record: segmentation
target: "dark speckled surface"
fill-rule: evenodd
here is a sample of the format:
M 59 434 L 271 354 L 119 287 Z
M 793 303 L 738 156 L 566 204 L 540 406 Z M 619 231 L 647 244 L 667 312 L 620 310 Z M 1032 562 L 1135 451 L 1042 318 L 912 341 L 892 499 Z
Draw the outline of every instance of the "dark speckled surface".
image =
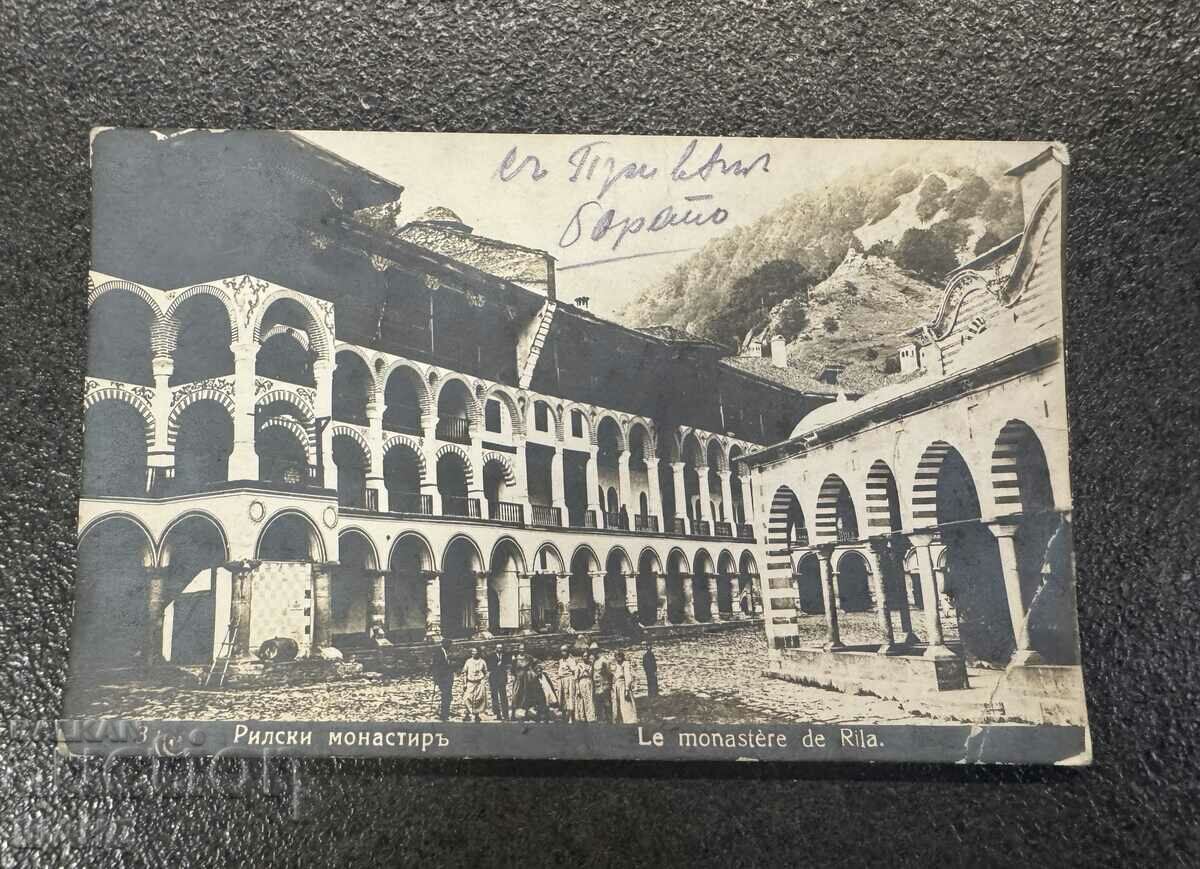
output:
M 1070 144 L 1068 358 L 1082 639 L 1097 761 L 1091 770 L 407 763 L 306 763 L 299 769 L 299 801 L 228 780 L 208 785 L 177 763 L 160 768 L 153 788 L 148 765 L 120 765 L 109 781 L 56 769 L 50 749 L 6 739 L 0 745 L 0 865 L 38 856 L 46 863 L 108 863 L 118 849 L 129 862 L 310 861 L 588 864 L 635 858 L 659 863 L 1042 864 L 1197 863 L 1200 786 L 1200 586 L 1196 576 L 1200 369 L 1200 124 L 1200 9 L 1194 3 L 905 2 L 868 14 L 861 3 L 525 3 L 390 3 L 368 12 L 323 2 L 245 5 L 178 2 L 81 4 L 0 3 L 0 113 L 0 470 L 0 700 L 5 718 L 54 716 L 61 701 L 72 598 L 88 231 L 87 128 L 96 125 L 563 131 L 769 135 L 1059 139 Z

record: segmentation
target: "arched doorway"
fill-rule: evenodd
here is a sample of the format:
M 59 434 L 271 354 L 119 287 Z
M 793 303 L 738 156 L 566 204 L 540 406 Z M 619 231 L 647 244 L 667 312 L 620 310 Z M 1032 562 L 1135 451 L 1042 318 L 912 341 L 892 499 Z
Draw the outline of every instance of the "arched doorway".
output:
M 180 412 L 177 423 L 178 427 L 175 443 L 175 482 L 177 490 L 183 492 L 200 491 L 213 484 L 228 480 L 229 458 L 233 449 L 233 421 L 228 410 L 215 400 L 203 399 L 192 403 Z
M 207 293 L 198 293 L 185 299 L 173 310 L 175 345 L 173 356 L 173 370 L 169 380 L 171 386 L 231 375 L 234 371 L 234 357 L 231 349 L 232 335 L 228 309 L 219 299 Z
M 438 418 L 436 430 L 437 437 L 444 441 L 469 445 L 476 415 L 476 403 L 466 385 L 460 380 L 450 379 L 443 384 L 438 394 L 437 410 Z
M 386 448 L 383 463 L 384 484 L 387 491 L 389 512 L 420 514 L 432 511 L 432 504 L 427 511 L 422 500 L 420 489 L 422 482 L 422 458 L 415 448 L 406 442 L 400 441 Z
M 210 663 L 217 655 L 229 624 L 231 593 L 231 574 L 223 566 L 229 559 L 224 533 L 214 519 L 204 515 L 190 515 L 182 518 L 171 525 L 163 537 L 161 561 L 165 570 L 164 599 L 165 603 L 161 628 L 163 640 L 161 654 L 164 659 L 179 665 L 200 665 Z
M 713 521 L 727 522 L 729 506 L 724 503 L 723 490 L 720 475 L 725 469 L 726 459 L 719 441 L 713 439 L 708 442 L 706 453 L 707 479 L 705 485 L 705 492 L 711 506 L 710 515 Z
M 259 377 L 305 386 L 315 387 L 314 364 L 316 356 L 313 346 L 315 325 L 309 312 L 301 303 L 292 299 L 277 299 L 264 312 L 259 331 L 260 346 L 256 354 L 255 373 Z
M 144 496 L 147 492 L 147 455 L 148 447 L 145 418 L 131 403 L 117 399 L 103 399 L 90 406 L 85 413 L 84 452 L 82 489 L 84 496 L 99 497 L 105 496 L 114 497 Z
M 422 410 L 426 387 L 416 370 L 402 366 L 392 370 L 388 376 L 384 388 L 384 399 L 385 407 L 382 423 L 385 430 L 400 433 L 422 435 L 423 425 Z
M 835 586 L 839 617 L 838 622 L 842 641 L 852 645 L 868 645 L 882 643 L 883 637 L 874 608 L 870 567 L 862 554 L 856 550 L 848 550 L 837 556 L 833 566 L 836 573 Z
M 88 310 L 88 336 L 87 375 L 129 384 L 154 386 L 154 379 L 152 367 L 151 334 L 158 314 L 146 300 L 127 290 L 117 289 L 101 293 Z
M 732 554 L 727 551 L 723 551 L 718 555 L 717 566 L 718 574 L 716 611 L 723 614 L 732 615 L 736 612 L 734 604 L 735 588 L 738 583 L 738 573 L 737 566 Z
M 819 559 L 815 553 L 810 552 L 802 557 L 796 567 L 796 576 L 798 608 L 801 613 L 808 615 L 825 615 L 824 598 L 820 573 Z
M 416 642 L 434 637 L 435 632 L 429 616 L 429 584 L 434 568 L 433 554 L 429 544 L 420 536 L 412 532 L 399 535 L 390 553 L 386 606 L 389 637 L 399 642 Z M 440 632 L 440 598 L 433 604 L 439 608 L 436 634 Z
M 534 629 L 546 628 L 557 629 L 559 625 L 559 614 L 557 581 L 559 576 L 567 574 L 561 554 L 553 544 L 542 544 L 537 552 L 534 561 L 534 573 L 531 579 L 531 622 Z
M 656 452 L 658 459 L 657 482 L 661 499 L 663 515 L 663 530 L 672 531 L 673 520 L 685 518 L 685 504 L 676 504 L 674 476 L 674 464 L 680 461 L 679 445 L 671 428 L 664 425 L 658 427 L 657 433 Z
M 297 408 L 287 402 L 277 401 L 258 407 L 255 446 L 258 459 L 260 480 L 291 486 L 304 486 L 309 478 L 309 466 L 312 455 L 312 440 L 307 417 Z
M 703 466 L 703 452 L 695 433 L 689 433 L 683 440 L 681 451 L 684 465 L 684 490 L 687 516 L 690 524 L 702 521 L 702 513 L 700 507 L 701 493 L 707 489 L 707 475 L 702 480 L 698 469 Z
M 333 437 L 333 459 L 337 469 L 337 486 L 339 507 L 366 508 L 366 478 L 370 464 L 370 459 L 364 444 L 357 438 L 347 434 L 338 434 Z
M 927 514 L 931 495 L 933 511 L 945 549 L 945 592 L 956 612 L 962 651 L 970 662 L 1006 664 L 1014 648 L 1014 637 L 996 539 L 979 521 L 981 511 L 976 486 L 968 466 L 959 451 L 945 442 L 937 442 L 926 450 L 918 469 L 918 484 L 913 497 L 914 513 Z
M 470 636 L 477 628 L 481 629 L 487 626 L 477 624 L 477 608 L 476 591 L 477 579 L 484 569 L 483 558 L 476 544 L 466 536 L 457 536 L 449 543 L 443 557 L 440 590 L 442 632 L 445 637 L 460 638 Z
M 593 597 L 593 577 L 600 575 L 600 564 L 594 551 L 586 545 L 578 548 L 572 556 L 569 584 L 570 598 L 570 621 L 572 629 L 581 630 L 589 629 L 596 626 L 596 602 Z
M 319 532 L 311 520 L 301 513 L 288 511 L 277 515 L 270 520 L 261 534 L 256 549 L 256 558 L 265 561 L 293 562 L 325 561 L 324 545 Z
M 367 411 L 374 398 L 374 377 L 366 362 L 355 352 L 344 350 L 336 354 L 336 366 L 333 373 L 332 386 L 332 414 L 334 419 L 362 426 L 368 425 Z
M 628 609 L 626 576 L 634 574 L 632 564 L 625 550 L 620 547 L 613 547 L 606 558 L 604 581 L 605 611 L 605 624 L 601 627 L 609 631 L 629 632 L 632 627 Z
M 468 489 L 470 481 L 470 467 L 466 458 L 453 449 L 444 453 L 438 458 L 436 471 L 438 489 L 444 515 L 479 518 L 479 507 L 478 502 L 468 498 Z
M 155 550 L 150 536 L 140 524 L 129 518 L 114 516 L 94 523 L 84 530 L 79 542 L 76 596 L 76 613 L 72 635 L 72 668 L 128 667 L 145 662 L 154 642 L 148 623 L 149 604 L 148 600 L 149 576 L 155 565 Z
M 506 537 L 496 544 L 491 555 L 488 580 L 488 607 L 489 629 L 494 634 L 511 634 L 522 628 L 529 628 L 531 603 L 527 599 L 523 601 L 521 577 L 527 574 L 524 555 L 516 542 Z
M 673 624 L 682 623 L 689 620 L 689 615 L 694 619 L 694 614 L 688 612 L 687 603 L 688 596 L 685 591 L 684 584 L 691 582 L 691 569 L 685 555 L 679 549 L 674 549 L 668 554 L 666 575 L 667 609 L 668 621 Z
M 646 549 L 639 555 L 637 585 L 638 607 L 638 618 L 642 625 L 656 624 L 659 620 L 659 582 L 663 571 L 661 561 L 652 549 Z
M 618 467 L 619 459 L 625 448 L 623 434 L 618 424 L 611 417 L 605 416 L 599 422 L 596 429 L 597 455 L 597 476 L 601 491 L 601 502 L 605 515 L 602 527 L 613 528 L 620 528 L 621 495 L 618 488 L 620 484 Z
M 751 552 L 747 550 L 742 555 L 739 561 L 739 588 L 738 605 L 743 613 L 747 615 L 753 615 L 760 611 L 761 605 L 760 576 L 756 562 Z
M 738 525 L 749 524 L 747 505 L 744 502 L 744 495 L 742 485 L 742 466 L 739 460 L 743 453 L 740 446 L 732 445 L 729 452 L 729 462 L 731 471 L 730 484 L 731 495 L 733 503 L 732 508 L 732 521 Z
M 377 557 L 372 543 L 365 533 L 357 529 L 346 529 L 338 535 L 339 564 L 330 587 L 330 633 L 339 644 L 361 644 L 373 627 L 373 621 L 386 632 L 386 589 L 377 588 L 379 572 Z

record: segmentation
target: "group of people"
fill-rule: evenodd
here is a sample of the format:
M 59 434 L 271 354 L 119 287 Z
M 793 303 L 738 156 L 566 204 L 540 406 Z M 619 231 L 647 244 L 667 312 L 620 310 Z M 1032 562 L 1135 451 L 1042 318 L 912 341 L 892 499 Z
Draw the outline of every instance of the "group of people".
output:
M 480 722 L 489 704 L 495 720 L 630 723 L 638 721 L 635 694 L 638 684 L 636 669 L 621 649 L 609 654 L 593 642 L 577 656 L 572 646 L 562 645 L 557 661 L 543 663 L 529 653 L 521 642 L 512 653 L 501 643 L 485 654 L 479 645 L 471 647 L 469 656 L 461 668 L 463 721 Z M 443 640 L 433 655 L 431 671 L 440 695 L 440 719 L 450 720 L 456 669 L 450 656 L 451 640 Z M 657 661 L 652 646 L 647 642 L 642 659 L 648 697 L 657 695 Z

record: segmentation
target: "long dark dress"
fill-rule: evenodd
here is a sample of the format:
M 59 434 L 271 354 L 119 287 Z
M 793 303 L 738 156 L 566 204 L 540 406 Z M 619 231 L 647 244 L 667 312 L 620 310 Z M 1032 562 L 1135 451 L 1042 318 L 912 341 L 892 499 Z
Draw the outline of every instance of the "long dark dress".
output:
M 546 707 L 546 699 L 536 664 L 528 655 L 519 654 L 513 658 L 514 690 L 512 704 L 514 710 L 535 710 L 541 713 Z

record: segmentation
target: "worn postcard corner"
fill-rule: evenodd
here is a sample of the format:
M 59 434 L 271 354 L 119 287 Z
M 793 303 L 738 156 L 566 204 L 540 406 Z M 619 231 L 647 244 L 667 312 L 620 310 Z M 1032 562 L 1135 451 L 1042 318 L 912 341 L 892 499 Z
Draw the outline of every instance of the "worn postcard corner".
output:
M 1062 242 L 1066 146 L 1044 142 L 919 142 L 558 135 L 96 129 L 92 131 L 94 211 L 77 603 L 61 746 L 73 753 L 246 754 L 279 749 L 297 754 L 579 758 L 908 761 L 1087 764 L 1091 760 L 1076 618 L 1064 363 Z

